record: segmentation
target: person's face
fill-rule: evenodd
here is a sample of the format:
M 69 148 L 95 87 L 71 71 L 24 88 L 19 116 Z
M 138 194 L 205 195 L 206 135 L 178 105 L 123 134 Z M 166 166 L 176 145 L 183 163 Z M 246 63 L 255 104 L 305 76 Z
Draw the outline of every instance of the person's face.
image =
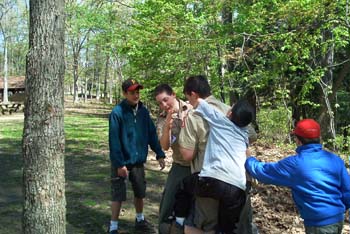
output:
M 160 109 L 167 111 L 173 109 L 175 104 L 176 96 L 177 95 L 173 94 L 170 95 L 165 92 L 162 92 L 156 96 L 156 100 L 159 105 Z
M 196 105 L 198 101 L 198 96 L 195 92 L 191 92 L 190 94 L 185 93 L 185 96 L 186 98 L 192 106 L 196 106 Z
M 139 89 L 132 91 L 123 92 L 124 97 L 125 97 L 130 105 L 134 105 L 138 104 L 138 103 L 140 100 L 140 96 Z
M 294 141 L 295 141 L 297 146 L 301 146 L 302 144 L 302 143 L 296 135 L 293 135 Z

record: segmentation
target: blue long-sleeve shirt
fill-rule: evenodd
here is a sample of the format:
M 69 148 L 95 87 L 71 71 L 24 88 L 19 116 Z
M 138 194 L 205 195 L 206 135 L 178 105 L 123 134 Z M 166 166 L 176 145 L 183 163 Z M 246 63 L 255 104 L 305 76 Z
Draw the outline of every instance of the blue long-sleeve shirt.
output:
M 264 183 L 286 186 L 291 188 L 294 201 L 304 222 L 305 226 L 323 226 L 335 223 L 344 220 L 344 213 L 350 206 L 350 177 L 341 158 L 330 152 L 323 150 L 321 144 L 308 144 L 300 146 L 296 149 L 297 155 L 291 156 L 277 162 L 271 163 L 267 163 L 259 162 L 256 158 L 252 157 L 247 159 L 245 165 L 246 169 L 251 176 Z
M 148 144 L 156 154 L 157 158 L 166 157 L 160 146 L 157 135 L 155 126 L 150 116 L 148 111 L 140 101 L 137 110 L 135 114 L 132 107 L 128 104 L 126 100 L 124 100 L 114 107 L 109 117 L 109 136 L 110 158 L 113 167 L 118 168 L 127 165 L 141 164 L 146 162 L 148 151 Z

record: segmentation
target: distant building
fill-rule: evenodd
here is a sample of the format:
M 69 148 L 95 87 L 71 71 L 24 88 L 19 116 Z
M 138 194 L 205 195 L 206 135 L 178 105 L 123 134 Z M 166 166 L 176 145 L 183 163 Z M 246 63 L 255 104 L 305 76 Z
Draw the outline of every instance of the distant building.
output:
M 12 101 L 24 101 L 25 81 L 25 76 L 9 76 L 7 80 L 8 86 L 8 92 L 9 100 Z M 3 100 L 4 84 L 4 82 L 3 77 L 0 77 L 0 100 Z M 15 99 L 17 100 L 12 100 Z M 12 95 L 12 99 L 11 97 Z

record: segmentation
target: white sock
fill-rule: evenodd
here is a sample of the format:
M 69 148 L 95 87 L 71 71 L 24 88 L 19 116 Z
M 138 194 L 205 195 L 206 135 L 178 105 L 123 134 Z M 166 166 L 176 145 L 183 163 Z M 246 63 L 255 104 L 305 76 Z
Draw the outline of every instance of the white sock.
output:
M 144 216 L 144 214 L 142 213 L 136 213 L 136 218 L 138 222 L 139 222 L 145 219 Z
M 182 226 L 184 225 L 184 222 L 185 218 L 183 217 L 176 217 L 176 223 L 177 223 Z
M 117 230 L 118 230 L 118 221 L 112 221 L 111 219 L 110 224 L 110 231 Z

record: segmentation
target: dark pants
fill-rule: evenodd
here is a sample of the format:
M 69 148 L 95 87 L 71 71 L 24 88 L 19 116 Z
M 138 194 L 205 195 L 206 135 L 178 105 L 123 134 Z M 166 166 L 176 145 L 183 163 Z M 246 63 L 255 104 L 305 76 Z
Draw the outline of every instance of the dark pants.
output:
M 306 234 L 340 234 L 342 233 L 343 225 L 343 221 L 333 224 L 324 226 L 316 227 L 305 226 L 305 228 Z
M 218 222 L 219 230 L 225 233 L 230 234 L 234 234 L 236 226 L 235 225 L 239 220 L 240 214 L 242 210 L 246 200 L 246 196 L 245 191 L 235 186 L 213 178 L 207 177 L 199 177 L 197 173 L 183 179 L 183 184 L 180 189 L 176 195 L 177 200 L 175 204 L 175 215 L 178 217 L 186 217 L 191 206 L 193 197 L 195 195 L 201 197 L 209 197 L 215 199 L 219 201 Z
M 246 189 L 246 201 L 240 216 L 239 223 L 236 225 L 237 227 L 236 233 L 243 234 L 258 234 L 258 230 L 256 225 L 253 222 L 253 209 L 251 205 L 251 196 L 250 192 L 251 188 L 251 182 L 247 180 Z
M 198 179 L 198 173 L 195 173 L 184 178 L 179 185 L 179 189 L 176 191 L 175 198 L 174 212 L 176 217 L 187 217 L 188 215 L 194 200 L 194 191 L 195 193 L 194 187 L 196 186 Z
M 144 168 L 143 164 L 138 164 L 134 165 L 127 165 L 127 168 L 129 172 L 129 181 L 131 182 L 132 188 L 134 192 L 134 197 L 142 199 L 143 198 L 145 198 L 146 190 L 146 184 Z M 117 176 L 117 169 L 113 167 L 111 167 L 111 191 L 112 201 L 126 201 L 126 193 L 127 187 L 126 182 L 126 178 Z

